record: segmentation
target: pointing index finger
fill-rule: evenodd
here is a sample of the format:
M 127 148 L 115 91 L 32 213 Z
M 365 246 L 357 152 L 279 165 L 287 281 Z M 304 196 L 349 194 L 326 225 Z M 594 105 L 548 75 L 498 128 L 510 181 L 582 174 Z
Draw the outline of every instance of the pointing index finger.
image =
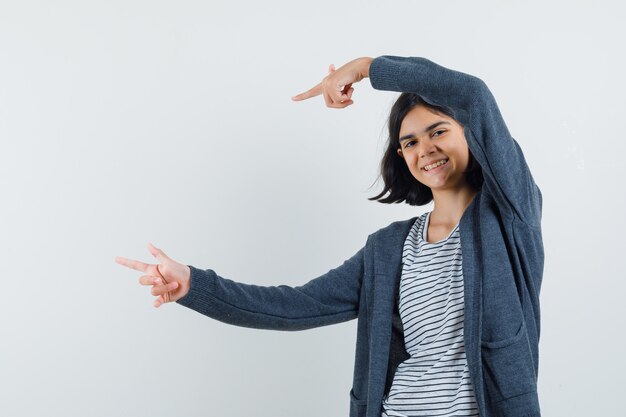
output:
M 300 101 L 320 95 L 322 92 L 322 84 L 320 83 L 315 86 L 307 91 L 292 97 L 293 102 L 294 101 Z
M 136 260 L 133 260 L 121 257 L 116 257 L 115 262 L 119 264 L 141 272 L 149 272 L 150 265 Z

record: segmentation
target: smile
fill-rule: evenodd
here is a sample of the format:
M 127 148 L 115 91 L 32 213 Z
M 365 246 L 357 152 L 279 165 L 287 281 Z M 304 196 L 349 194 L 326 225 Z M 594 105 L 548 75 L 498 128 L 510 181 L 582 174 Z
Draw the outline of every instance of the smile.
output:
M 437 162 L 426 166 L 422 168 L 424 170 L 428 172 L 435 170 L 440 167 L 447 164 L 448 163 L 448 159 L 444 159 Z

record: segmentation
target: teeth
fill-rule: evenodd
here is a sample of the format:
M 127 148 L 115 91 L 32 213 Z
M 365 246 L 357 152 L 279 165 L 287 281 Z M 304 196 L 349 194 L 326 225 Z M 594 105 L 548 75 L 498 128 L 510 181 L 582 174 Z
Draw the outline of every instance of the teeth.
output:
M 442 165 L 448 161 L 447 159 L 443 160 L 442 160 L 430 165 L 425 166 L 424 168 L 427 172 L 428 171 L 441 165 Z

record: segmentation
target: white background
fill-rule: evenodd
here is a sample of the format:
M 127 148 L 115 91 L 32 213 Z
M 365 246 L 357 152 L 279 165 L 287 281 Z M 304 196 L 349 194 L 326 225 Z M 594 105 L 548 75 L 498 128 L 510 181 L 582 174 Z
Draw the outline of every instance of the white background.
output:
M 368 80 L 355 86 L 354 105 L 345 110 L 327 109 L 320 98 L 297 104 L 289 98 L 319 82 L 331 62 L 338 66 L 356 57 L 381 55 L 424 56 L 440 64 L 479 76 L 491 87 L 512 133 L 521 145 L 544 198 L 543 226 L 546 260 L 542 293 L 539 394 L 545 416 L 623 416 L 625 318 L 623 251 L 624 217 L 624 99 L 623 8 L 618 1 L 485 2 L 450 1 L 224 2 L 190 1 L 0 1 L 0 242 L 2 297 L 0 304 L 0 414 L 4 416 L 347 416 L 352 374 L 356 321 L 294 334 L 229 327 L 176 304 L 154 309 L 148 289 L 138 284 L 139 275 L 112 262 L 117 255 L 153 262 L 145 246 L 150 241 L 180 262 L 213 269 L 231 279 L 263 285 L 304 283 L 336 266 L 356 252 L 369 234 L 394 221 L 412 217 L 431 209 L 368 202 L 381 188 L 375 181 L 385 138 L 385 120 L 396 93 L 373 91 Z

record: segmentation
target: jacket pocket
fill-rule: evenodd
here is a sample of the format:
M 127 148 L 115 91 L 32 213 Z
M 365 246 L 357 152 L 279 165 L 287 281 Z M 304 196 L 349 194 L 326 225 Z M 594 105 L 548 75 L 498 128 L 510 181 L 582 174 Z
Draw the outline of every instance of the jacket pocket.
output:
M 360 399 L 355 396 L 353 389 L 350 392 L 350 412 L 349 417 L 365 417 L 366 415 L 367 403 L 367 399 Z
M 522 320 L 518 330 L 513 337 L 498 341 L 481 342 L 483 373 L 484 381 L 489 402 L 498 402 L 509 398 L 536 390 L 536 378 L 533 361 L 524 319 Z

